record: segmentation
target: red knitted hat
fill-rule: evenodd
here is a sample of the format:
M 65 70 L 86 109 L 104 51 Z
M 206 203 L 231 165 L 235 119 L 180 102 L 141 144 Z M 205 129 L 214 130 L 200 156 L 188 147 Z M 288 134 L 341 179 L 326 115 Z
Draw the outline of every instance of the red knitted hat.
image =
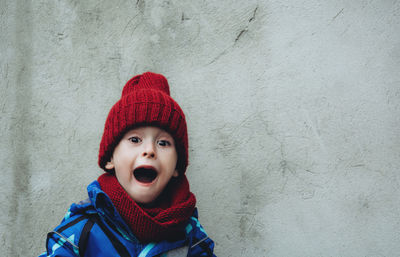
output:
M 179 105 L 170 97 L 169 86 L 167 80 L 163 75 L 150 72 L 146 72 L 141 75 L 138 75 L 129 80 L 123 88 L 121 99 L 113 105 L 109 113 L 106 121 L 104 131 L 100 145 L 98 163 L 101 168 L 108 172 L 111 172 L 105 168 L 106 163 L 111 160 L 114 149 L 120 140 L 127 131 L 133 128 L 141 126 L 157 126 L 169 132 L 174 137 L 178 158 L 177 168 L 180 174 L 184 173 L 188 164 L 188 140 L 186 120 L 183 112 Z

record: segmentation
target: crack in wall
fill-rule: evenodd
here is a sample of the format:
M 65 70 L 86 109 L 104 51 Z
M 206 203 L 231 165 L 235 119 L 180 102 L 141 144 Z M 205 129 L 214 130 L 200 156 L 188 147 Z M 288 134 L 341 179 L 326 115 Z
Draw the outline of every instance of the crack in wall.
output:
M 208 65 L 212 64 L 227 53 L 228 53 L 228 50 L 235 46 L 241 37 L 249 31 L 249 25 L 253 22 L 255 21 L 257 12 L 259 7 L 257 6 L 253 11 L 252 15 L 248 20 L 246 25 L 245 28 L 240 31 L 236 37 L 232 45 L 231 45 L 226 48 L 221 52 L 213 59 L 206 65 Z M 184 17 L 182 13 L 182 18 Z
M 244 29 L 240 31 L 235 40 L 235 44 L 247 31 L 248 33 L 248 28 L 250 24 L 251 23 L 255 20 L 257 11 L 258 9 L 258 5 L 253 11 L 253 13 L 251 17 L 249 18 L 248 23 Z
M 343 7 L 332 19 L 333 22 L 339 15 L 343 13 L 344 9 Z

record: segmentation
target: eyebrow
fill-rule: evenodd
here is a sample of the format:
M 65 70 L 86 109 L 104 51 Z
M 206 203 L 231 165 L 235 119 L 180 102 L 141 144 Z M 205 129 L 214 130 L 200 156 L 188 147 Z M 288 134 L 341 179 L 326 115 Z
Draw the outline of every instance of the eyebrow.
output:
M 158 135 L 158 137 L 163 137 L 161 136 L 168 137 L 166 138 L 173 140 L 171 141 L 175 142 L 174 137 L 170 134 L 167 132 L 163 130 L 164 131 L 161 131 Z
M 134 134 L 141 134 L 143 133 L 139 133 L 136 129 L 132 129 L 134 130 L 127 131 L 124 136 L 124 137 L 133 135 Z
M 166 137 L 173 140 L 175 139 L 169 134 L 165 132 L 161 133 L 157 136 L 160 137 Z

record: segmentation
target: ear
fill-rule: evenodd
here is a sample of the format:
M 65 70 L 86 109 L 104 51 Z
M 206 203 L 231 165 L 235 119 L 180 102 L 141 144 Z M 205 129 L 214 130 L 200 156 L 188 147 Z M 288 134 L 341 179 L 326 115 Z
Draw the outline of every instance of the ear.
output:
M 172 176 L 174 177 L 178 177 L 179 175 L 179 173 L 177 169 L 176 168 Z
M 106 169 L 110 170 L 114 168 L 115 166 L 113 162 L 113 160 L 111 157 L 111 161 L 108 161 L 105 166 Z

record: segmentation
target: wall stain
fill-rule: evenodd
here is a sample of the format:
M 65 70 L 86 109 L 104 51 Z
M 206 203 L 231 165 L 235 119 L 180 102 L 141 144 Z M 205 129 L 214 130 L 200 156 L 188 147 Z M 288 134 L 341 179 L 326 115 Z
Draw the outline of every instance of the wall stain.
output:
M 130 28 L 130 26 L 132 22 L 138 15 L 138 14 L 136 15 L 129 19 L 129 20 L 122 31 L 121 35 L 125 34 L 125 30 L 126 31 L 129 26 Z M 140 23 L 136 23 L 132 32 L 129 33 L 132 33 L 135 29 L 136 31 L 136 29 Z
M 144 13 L 146 4 L 144 0 L 137 0 L 136 5 L 136 6 L 142 14 Z
M 190 20 L 190 18 L 186 17 L 184 13 L 185 12 L 182 12 L 181 21 L 183 22 L 187 20 Z
M 30 128 L 31 120 L 30 108 L 32 96 L 31 84 L 32 78 L 31 70 L 32 62 L 32 13 L 31 2 L 20 0 L 16 2 L 15 13 L 16 25 L 15 38 L 16 62 L 15 69 L 19 69 L 15 82 L 16 92 L 16 97 L 15 102 L 16 110 L 11 125 L 11 140 L 13 149 L 12 166 L 13 181 L 9 212 L 10 222 L 10 235 L 11 247 L 10 245 L 11 256 L 19 256 L 20 247 L 18 238 L 25 229 L 29 229 L 28 225 L 30 217 L 28 210 L 23 207 L 31 205 L 29 191 L 30 193 L 30 179 L 31 175 L 30 162 L 30 157 L 26 148 L 29 144 L 30 139 L 32 132 Z

